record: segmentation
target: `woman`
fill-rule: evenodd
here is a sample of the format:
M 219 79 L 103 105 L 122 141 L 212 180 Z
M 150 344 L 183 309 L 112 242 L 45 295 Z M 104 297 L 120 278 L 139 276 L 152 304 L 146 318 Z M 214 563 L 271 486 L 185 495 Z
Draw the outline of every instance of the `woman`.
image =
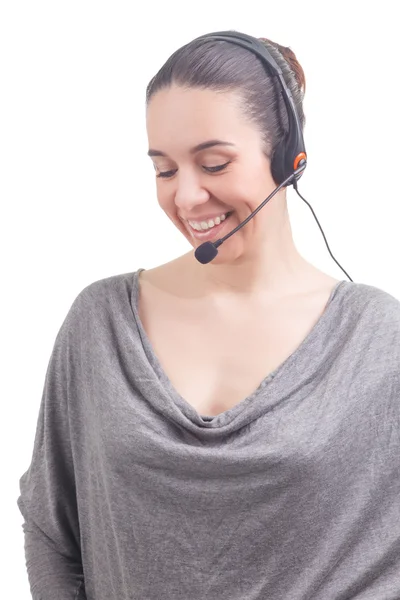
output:
M 400 301 L 376 287 L 331 278 L 301 257 L 292 239 L 284 187 L 257 215 L 222 245 L 214 261 L 201 265 L 190 252 L 155 269 L 134 271 L 91 283 L 77 296 L 57 336 L 47 372 L 30 468 L 21 478 L 18 505 L 23 515 L 28 574 L 34 598 L 68 600 L 194 599 L 393 600 L 400 597 L 400 452 L 399 417 Z M 156 172 L 158 204 L 195 249 L 206 240 L 217 240 L 242 222 L 277 186 L 270 168 L 274 150 L 287 129 L 287 114 L 276 84 L 255 55 L 226 41 L 195 40 L 174 53 L 149 84 L 147 92 L 147 126 L 150 156 Z M 303 125 L 304 74 L 292 50 L 262 39 L 284 74 Z

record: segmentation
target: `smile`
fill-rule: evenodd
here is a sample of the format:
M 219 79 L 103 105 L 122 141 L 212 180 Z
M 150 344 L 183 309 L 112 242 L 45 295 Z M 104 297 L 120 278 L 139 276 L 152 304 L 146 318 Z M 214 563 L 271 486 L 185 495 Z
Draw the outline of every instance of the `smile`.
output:
M 226 222 L 231 218 L 232 212 L 226 214 L 222 220 L 218 224 L 219 217 L 217 217 L 211 226 L 206 222 L 197 223 L 192 221 L 187 221 L 187 227 L 192 236 L 197 239 L 204 241 L 211 239 L 220 234 L 225 226 Z M 196 228 L 191 225 L 194 224 Z M 201 229 L 198 229 L 200 225 Z

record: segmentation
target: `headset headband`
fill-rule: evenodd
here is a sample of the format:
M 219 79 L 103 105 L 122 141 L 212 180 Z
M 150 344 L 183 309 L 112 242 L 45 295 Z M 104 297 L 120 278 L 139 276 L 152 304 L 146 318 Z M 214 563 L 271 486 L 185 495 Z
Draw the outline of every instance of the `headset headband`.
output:
M 281 69 L 262 42 L 256 38 L 243 33 L 228 31 L 209 33 L 195 39 L 197 40 L 205 40 L 210 39 L 230 42 L 249 50 L 260 58 L 273 77 L 278 77 L 280 82 L 284 100 L 287 110 L 289 125 L 288 137 L 277 145 L 271 165 L 272 174 L 278 185 L 284 181 L 294 171 L 302 166 L 306 167 L 307 161 L 307 156 L 300 121 L 291 92 L 284 79 Z M 296 176 L 296 180 L 300 179 L 302 172 Z

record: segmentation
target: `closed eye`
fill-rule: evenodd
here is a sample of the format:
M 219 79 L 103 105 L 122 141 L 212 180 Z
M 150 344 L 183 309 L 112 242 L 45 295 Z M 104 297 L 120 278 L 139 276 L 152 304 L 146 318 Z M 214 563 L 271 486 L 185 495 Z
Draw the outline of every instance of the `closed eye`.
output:
M 220 165 L 209 167 L 203 166 L 204 169 L 208 172 L 212 173 L 221 171 L 227 167 L 230 163 L 232 161 L 228 161 L 227 163 Z M 173 176 L 176 172 L 178 170 L 169 170 L 171 171 L 160 172 L 160 173 L 156 175 L 156 177 L 165 178 L 169 178 Z

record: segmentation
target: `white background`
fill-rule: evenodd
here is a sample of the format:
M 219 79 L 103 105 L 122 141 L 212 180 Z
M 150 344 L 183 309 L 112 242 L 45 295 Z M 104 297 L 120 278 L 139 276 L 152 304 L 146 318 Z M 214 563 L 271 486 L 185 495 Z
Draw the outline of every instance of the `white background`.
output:
M 232 28 L 258 37 L 266 37 L 293 49 L 304 70 L 307 83 L 304 105 L 307 121 L 304 134 L 309 166 L 299 183 L 299 191 L 314 208 L 334 256 L 355 282 L 371 284 L 400 299 L 399 186 L 399 58 L 396 1 L 275 2 L 190 1 L 132 2 L 39 1 L 27 2 L 3 1 L 0 12 L 0 167 L 2 286 L 1 300 L 2 378 L 3 385 L 1 450 L 2 494 L 2 596 L 28 600 L 30 596 L 23 553 L 22 518 L 16 505 L 19 478 L 29 465 L 45 373 L 56 334 L 75 297 L 88 284 L 99 279 L 161 264 L 191 250 L 189 244 L 163 213 L 156 200 L 154 171 L 147 153 L 145 122 L 145 87 L 173 51 L 199 34 Z M 290 187 L 287 194 L 295 243 L 304 258 L 337 279 L 348 279 L 330 256 L 311 210 Z

